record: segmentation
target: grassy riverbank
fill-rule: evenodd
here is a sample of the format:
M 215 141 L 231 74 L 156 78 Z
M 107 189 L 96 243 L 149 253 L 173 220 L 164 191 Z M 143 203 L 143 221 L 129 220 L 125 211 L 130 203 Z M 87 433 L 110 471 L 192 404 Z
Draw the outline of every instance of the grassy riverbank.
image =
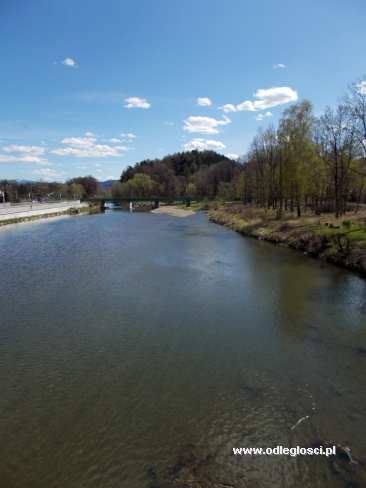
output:
M 224 225 L 242 234 L 293 248 L 310 255 L 360 273 L 366 276 L 366 209 L 356 213 L 351 212 L 338 219 L 331 215 L 324 215 L 320 216 L 308 215 L 298 218 L 289 214 L 280 220 L 276 219 L 275 212 L 241 204 L 221 204 L 211 209 L 208 214 L 211 221 Z

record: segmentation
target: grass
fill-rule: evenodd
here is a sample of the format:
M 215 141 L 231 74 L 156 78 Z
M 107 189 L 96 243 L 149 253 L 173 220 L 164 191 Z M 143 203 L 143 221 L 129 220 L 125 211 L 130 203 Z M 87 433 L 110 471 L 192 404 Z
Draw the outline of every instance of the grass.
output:
M 284 214 L 282 219 L 278 220 L 274 211 L 236 203 L 232 204 L 212 205 L 208 217 L 215 222 L 225 225 L 243 234 L 289 246 L 309 254 L 366 274 L 366 209 L 356 213 L 348 213 L 338 220 L 334 215 L 326 214 L 319 216 L 306 214 L 299 218 L 288 212 Z

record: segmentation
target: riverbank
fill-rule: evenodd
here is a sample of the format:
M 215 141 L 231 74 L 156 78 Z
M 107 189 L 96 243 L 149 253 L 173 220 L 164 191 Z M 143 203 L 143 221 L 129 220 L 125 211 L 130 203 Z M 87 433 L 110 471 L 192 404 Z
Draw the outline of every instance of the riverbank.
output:
M 214 222 L 228 227 L 244 235 L 293 248 L 306 254 L 326 261 L 359 273 L 366 277 L 366 211 L 350 212 L 338 219 L 331 215 L 314 216 L 310 215 L 295 219 L 293 215 L 287 215 L 281 220 L 276 219 L 275 212 L 235 203 L 236 204 L 224 204 L 217 206 L 208 212 L 209 219 Z
M 74 215 L 90 213 L 99 213 L 101 210 L 100 205 L 94 205 L 86 203 L 80 203 L 68 202 L 70 203 L 58 204 L 36 204 L 27 208 L 15 207 L 14 211 L 0 212 L 0 226 L 15 224 L 25 222 L 35 221 L 36 220 L 68 215 Z
M 177 217 L 182 218 L 188 217 L 194 215 L 194 211 L 188 208 L 184 208 L 184 209 L 180 207 L 171 205 L 163 205 L 151 211 L 152 213 L 159 214 L 166 214 Z

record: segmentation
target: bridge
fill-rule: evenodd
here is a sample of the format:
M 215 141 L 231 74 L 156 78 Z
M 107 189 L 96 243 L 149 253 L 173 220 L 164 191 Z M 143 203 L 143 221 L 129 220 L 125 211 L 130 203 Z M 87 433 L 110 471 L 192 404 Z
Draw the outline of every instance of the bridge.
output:
M 128 205 L 136 203 L 151 203 L 155 209 L 160 207 L 160 203 L 172 204 L 179 203 L 184 204 L 188 207 L 190 206 L 192 199 L 191 197 L 161 197 L 155 196 L 153 197 L 120 197 L 93 197 L 84 200 L 90 203 L 100 204 L 101 208 L 106 208 L 106 204 L 109 203 L 116 205 L 121 204 L 128 204 Z M 201 199 L 194 198 L 195 201 Z

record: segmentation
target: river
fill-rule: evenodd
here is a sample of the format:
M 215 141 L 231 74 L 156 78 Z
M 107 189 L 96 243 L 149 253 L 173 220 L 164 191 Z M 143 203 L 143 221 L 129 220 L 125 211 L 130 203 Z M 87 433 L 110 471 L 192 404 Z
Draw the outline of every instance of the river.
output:
M 0 228 L 1 293 L 0 298 L 0 485 L 13 488 L 140 488 L 178 486 L 164 483 L 176 479 L 196 479 L 200 486 L 247 488 L 291 487 L 316 488 L 354 486 L 363 475 L 362 459 L 366 459 L 366 282 L 354 274 L 305 257 L 293 251 L 248 238 L 209 222 L 203 213 L 184 219 L 163 215 L 110 211 L 105 214 L 54 219 Z M 353 458 L 361 461 L 354 467 L 317 457 L 234 457 L 232 447 L 309 446 L 325 442 L 351 446 Z M 292 428 L 302 417 L 306 417 L 296 428 Z

